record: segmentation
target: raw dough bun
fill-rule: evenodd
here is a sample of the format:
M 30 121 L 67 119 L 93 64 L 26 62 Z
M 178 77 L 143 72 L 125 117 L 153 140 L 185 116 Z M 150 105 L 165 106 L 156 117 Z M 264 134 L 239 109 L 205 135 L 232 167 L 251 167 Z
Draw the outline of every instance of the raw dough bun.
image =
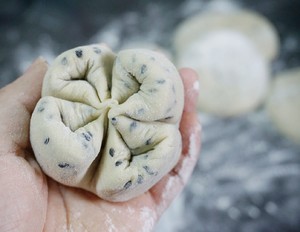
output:
M 108 47 L 100 45 L 90 45 L 76 48 L 63 53 L 57 57 L 45 76 L 42 92 L 42 97 L 36 106 L 31 119 L 30 136 L 32 146 L 37 160 L 45 173 L 62 184 L 82 188 L 92 192 L 104 199 L 111 201 L 126 201 L 143 193 L 149 189 L 171 170 L 178 160 L 181 152 L 181 137 L 178 127 L 183 108 L 183 87 L 181 79 L 175 67 L 163 56 L 156 52 L 139 49 L 125 50 L 116 55 L 110 51 Z
M 273 60 L 277 56 L 279 49 L 279 37 L 273 25 L 263 16 L 253 12 L 244 10 L 231 10 L 226 12 L 214 11 L 199 14 L 188 19 L 181 24 L 177 30 L 174 37 L 174 45 L 176 52 L 180 57 L 183 51 L 184 52 L 187 46 L 195 41 L 199 40 L 208 33 L 220 30 L 233 30 L 241 33 L 251 40 L 255 45 L 258 51 L 259 51 L 269 60 Z
M 226 30 L 209 33 L 193 43 L 187 48 L 178 61 L 178 66 L 186 66 L 194 68 L 199 74 L 200 89 L 199 93 L 198 104 L 200 110 L 220 116 L 235 116 L 250 111 L 259 105 L 262 101 L 267 93 L 269 81 L 269 68 L 268 63 L 245 36 L 237 32 Z
M 280 131 L 289 138 L 299 144 L 300 144 L 300 68 L 296 68 L 291 70 L 283 72 L 276 77 L 272 84 L 271 90 L 268 99 L 267 104 L 267 108 L 270 116 L 272 120 Z

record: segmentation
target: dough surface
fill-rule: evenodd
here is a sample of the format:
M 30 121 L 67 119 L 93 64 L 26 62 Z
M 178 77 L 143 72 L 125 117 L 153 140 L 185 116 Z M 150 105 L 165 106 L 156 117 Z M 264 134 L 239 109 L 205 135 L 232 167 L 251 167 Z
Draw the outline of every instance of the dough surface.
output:
M 143 193 L 149 189 L 174 167 L 178 160 L 181 153 L 181 136 L 178 128 L 183 108 L 183 87 L 181 79 L 176 69 L 163 55 L 149 50 L 137 49 L 123 50 L 116 55 L 107 47 L 103 45 L 90 45 L 75 48 L 65 52 L 58 56 L 45 75 L 42 91 L 42 97 L 38 103 L 32 115 L 30 129 L 30 140 L 37 160 L 43 170 L 46 174 L 62 184 L 81 188 L 94 193 L 104 199 L 111 201 L 126 201 Z
M 192 43 L 208 33 L 220 30 L 232 30 L 241 33 L 250 40 L 261 54 L 268 60 L 272 60 L 277 56 L 279 49 L 279 37 L 275 28 L 265 17 L 254 12 L 245 10 L 231 10 L 227 11 L 210 11 L 193 16 L 182 23 L 178 28 L 174 36 L 174 47 L 179 57 L 190 43 Z
M 191 67 L 195 69 L 199 76 L 200 89 L 198 100 L 198 106 L 201 111 L 211 113 L 218 116 L 227 117 L 239 115 L 250 111 L 257 107 L 264 99 L 267 93 L 269 84 L 269 68 L 268 63 L 247 38 L 238 32 L 229 30 L 219 30 L 221 31 L 212 32 L 202 36 L 201 40 L 196 41 L 190 44 L 178 59 L 177 64 L 180 67 Z
M 300 144 L 300 68 L 294 68 L 294 69 L 282 72 L 283 73 L 278 74 L 273 82 L 267 102 L 267 109 L 270 116 L 272 120 L 281 133 L 285 135 L 288 138 L 299 144 Z

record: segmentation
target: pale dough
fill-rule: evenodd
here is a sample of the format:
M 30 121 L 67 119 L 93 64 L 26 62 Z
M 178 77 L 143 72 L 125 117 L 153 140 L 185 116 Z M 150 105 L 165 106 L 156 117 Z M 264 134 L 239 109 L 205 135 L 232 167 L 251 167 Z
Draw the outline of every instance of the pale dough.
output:
M 174 47 L 177 55 L 180 56 L 185 50 L 189 44 L 200 39 L 208 33 L 220 30 L 231 30 L 239 32 L 247 37 L 255 46 L 260 53 L 268 60 L 272 60 L 277 56 L 279 49 L 279 37 L 277 32 L 273 25 L 269 21 L 268 19 L 254 12 L 243 10 L 229 10 L 227 11 L 210 11 L 193 16 L 189 18 L 180 25 L 176 31 L 174 37 Z
M 45 173 L 62 184 L 82 188 L 92 192 L 104 199 L 111 201 L 126 201 L 143 193 L 149 189 L 174 167 L 178 160 L 181 153 L 181 136 L 178 128 L 183 108 L 183 85 L 179 74 L 174 66 L 163 55 L 149 50 L 137 49 L 123 50 L 116 55 L 107 47 L 103 45 L 91 45 L 76 48 L 65 52 L 58 56 L 47 72 L 43 83 L 42 96 L 31 117 L 30 136 L 31 144 L 38 162 Z
M 269 66 L 266 60 L 257 50 L 249 40 L 243 35 L 235 31 L 227 30 L 219 30 L 202 36 L 199 40 L 189 45 L 178 59 L 177 63 L 179 67 L 192 67 L 198 72 L 200 86 L 199 90 L 198 105 L 200 110 L 220 116 L 226 117 L 239 115 L 251 111 L 261 103 L 264 99 L 268 90 L 269 82 Z
M 299 144 L 300 144 L 300 68 L 295 68 L 278 74 L 272 84 L 271 90 L 267 102 L 267 109 L 270 116 L 272 120 L 276 126 L 280 131 L 282 133 L 290 139 Z

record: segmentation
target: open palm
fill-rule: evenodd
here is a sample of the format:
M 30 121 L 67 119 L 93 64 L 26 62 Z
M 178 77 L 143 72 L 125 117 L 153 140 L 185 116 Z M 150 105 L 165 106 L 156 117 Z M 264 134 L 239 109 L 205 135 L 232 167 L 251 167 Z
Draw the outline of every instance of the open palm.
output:
M 123 203 L 113 203 L 105 201 L 86 191 L 61 185 L 43 174 L 33 155 L 29 140 L 29 126 L 31 114 L 40 96 L 43 77 L 47 69 L 47 63 L 41 59 L 37 59 L 29 68 L 24 75 L 11 84 L 0 90 L 0 203 L 0 231 L 136 231 L 151 231 L 162 213 L 184 187 L 196 163 L 200 147 L 200 128 L 195 111 L 195 102 L 197 91 L 195 83 L 197 78 L 194 72 L 186 68 L 180 71 L 185 87 L 185 105 L 180 127 L 183 141 L 183 151 L 180 160 L 175 168 L 151 189 L 139 197 Z

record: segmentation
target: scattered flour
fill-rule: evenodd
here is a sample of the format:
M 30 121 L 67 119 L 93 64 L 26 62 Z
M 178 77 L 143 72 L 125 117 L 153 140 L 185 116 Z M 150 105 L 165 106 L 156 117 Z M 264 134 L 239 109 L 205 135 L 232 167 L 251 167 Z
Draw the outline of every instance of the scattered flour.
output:
M 143 228 L 141 228 L 141 232 L 150 232 L 152 231 L 156 221 L 156 215 L 153 211 L 153 210 L 147 207 L 142 207 L 140 213 L 140 219 L 143 223 L 144 221 Z
M 194 82 L 193 87 L 194 90 L 198 91 L 200 86 L 199 81 L 195 81 L 197 82 Z
M 133 215 L 135 212 L 136 211 L 132 208 L 128 206 L 127 209 L 127 211 L 129 215 Z
M 108 227 L 108 232 L 118 232 L 119 230 L 117 229 L 112 221 L 111 217 L 107 214 L 106 215 L 105 225 Z
M 198 135 L 194 133 L 190 135 L 189 153 L 187 158 L 183 159 L 180 170 L 179 169 L 179 174 L 183 182 L 183 183 L 187 183 L 193 169 L 191 168 L 195 165 L 197 157 L 198 157 L 198 148 L 197 139 L 199 135 Z

